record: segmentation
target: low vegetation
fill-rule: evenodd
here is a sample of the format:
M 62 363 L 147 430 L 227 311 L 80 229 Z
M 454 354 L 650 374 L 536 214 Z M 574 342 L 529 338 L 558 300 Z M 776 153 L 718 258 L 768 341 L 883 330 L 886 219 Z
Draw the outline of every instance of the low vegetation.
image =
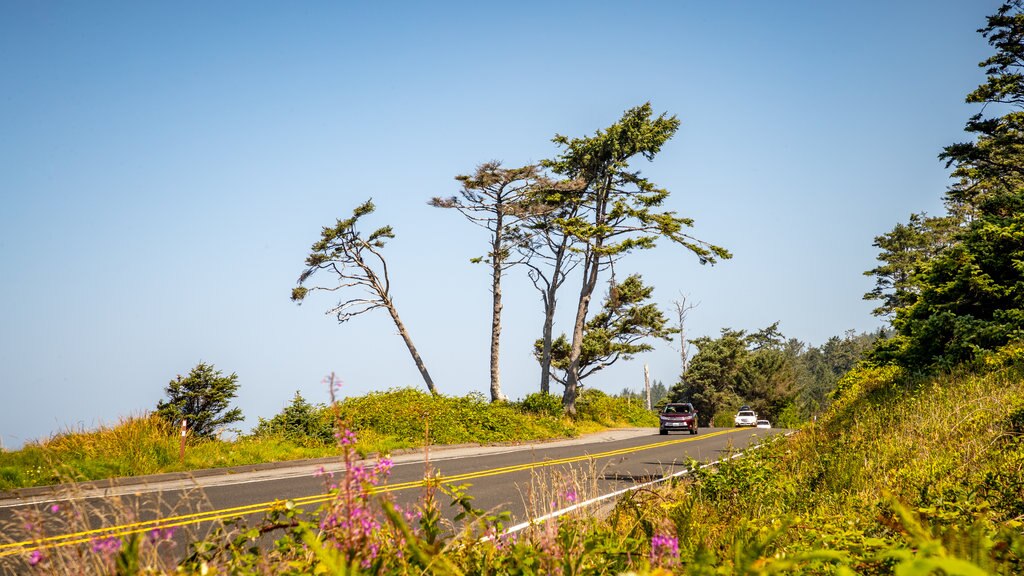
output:
M 816 422 L 792 437 L 779 439 L 710 470 L 692 466 L 691 476 L 657 490 L 640 490 L 625 497 L 606 515 L 582 510 L 513 534 L 503 534 L 509 518 L 473 508 L 471 488 L 428 485 L 416 506 L 398 509 L 374 489 L 387 480 L 391 462 L 385 457 L 369 468 L 356 465 L 352 430 L 342 430 L 339 449 L 351 472 L 325 479 L 335 497 L 310 515 L 285 501 L 257 525 L 227 524 L 193 544 L 181 566 L 172 566 L 154 550 L 167 544 L 165 535 L 118 539 L 92 546 L 87 554 L 99 574 L 119 566 L 134 566 L 141 570 L 212 574 L 620 574 L 761 574 L 784 573 L 859 574 L 1020 574 L 1024 566 L 1024 346 L 1011 346 L 984 357 L 984 362 L 935 377 L 921 377 L 892 366 L 859 365 L 842 380 L 836 403 Z M 545 506 L 558 509 L 586 497 L 586 486 L 575 479 L 555 476 L 546 479 Z M 51 548 L 25 557 L 28 564 L 51 568 L 75 562 L 80 553 Z M 455 526 L 443 520 L 441 510 L 450 502 L 463 513 Z M 277 540 L 271 548 L 253 546 L 268 534 Z M 534 399 L 533 408 L 540 411 L 553 399 Z
M 68 431 L 43 442 L 31 443 L 20 450 L 0 453 L 0 490 L 78 481 L 253 464 L 307 458 L 336 457 L 342 454 L 335 439 L 333 410 L 323 405 L 311 405 L 297 393 L 292 402 L 279 414 L 268 420 L 261 420 L 252 433 L 228 440 L 195 436 L 188 437 L 184 462 L 180 462 L 178 428 L 156 414 L 122 419 L 119 423 L 89 431 Z M 579 415 L 572 419 L 562 416 L 560 398 L 533 393 L 521 402 L 491 403 L 480 394 L 457 397 L 430 394 L 412 389 L 398 389 L 340 400 L 338 404 L 339 414 L 360 437 L 354 448 L 361 454 L 383 453 L 422 446 L 426 442 L 441 444 L 518 442 L 570 437 L 610 427 L 657 426 L 657 418 L 635 399 L 608 396 L 593 388 L 581 395 Z

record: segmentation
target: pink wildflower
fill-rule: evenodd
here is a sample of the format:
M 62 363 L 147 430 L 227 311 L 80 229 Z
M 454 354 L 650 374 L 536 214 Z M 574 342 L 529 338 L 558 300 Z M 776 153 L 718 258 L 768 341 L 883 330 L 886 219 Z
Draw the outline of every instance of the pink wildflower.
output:
M 674 537 L 660 534 L 657 534 L 652 537 L 651 544 L 651 564 L 657 566 L 669 566 L 674 564 L 678 560 L 679 552 L 678 540 Z
M 29 563 L 31 566 L 35 566 L 39 564 L 43 559 L 42 553 L 38 550 L 34 550 L 29 557 Z

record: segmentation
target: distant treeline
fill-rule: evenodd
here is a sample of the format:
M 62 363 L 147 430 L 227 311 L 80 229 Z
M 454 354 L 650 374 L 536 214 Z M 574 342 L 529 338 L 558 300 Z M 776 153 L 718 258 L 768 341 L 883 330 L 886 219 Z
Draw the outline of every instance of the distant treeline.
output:
M 820 346 L 811 346 L 794 338 L 784 338 L 776 323 L 750 334 L 743 330 L 723 329 L 719 338 L 702 337 L 692 340 L 699 351 L 688 364 L 679 381 L 667 392 L 666 401 L 690 401 L 703 416 L 701 424 L 731 425 L 731 416 L 745 404 L 776 425 L 791 426 L 810 420 L 827 408 L 840 377 L 847 372 L 872 348 L 883 333 L 866 333 L 856 334 L 852 331 L 830 338 Z

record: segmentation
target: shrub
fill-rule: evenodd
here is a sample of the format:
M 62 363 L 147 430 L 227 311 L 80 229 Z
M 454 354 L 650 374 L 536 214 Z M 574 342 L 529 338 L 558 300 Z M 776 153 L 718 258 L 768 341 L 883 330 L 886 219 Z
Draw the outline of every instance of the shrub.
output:
M 553 394 L 539 392 L 530 394 L 517 405 L 523 411 L 529 413 L 554 417 L 559 417 L 564 413 L 561 398 Z
M 297 390 L 292 402 L 279 413 L 269 420 L 261 418 L 253 433 L 257 437 L 277 435 L 300 444 L 316 445 L 320 446 L 332 444 L 334 440 L 333 424 L 330 415 L 323 405 L 310 405 Z

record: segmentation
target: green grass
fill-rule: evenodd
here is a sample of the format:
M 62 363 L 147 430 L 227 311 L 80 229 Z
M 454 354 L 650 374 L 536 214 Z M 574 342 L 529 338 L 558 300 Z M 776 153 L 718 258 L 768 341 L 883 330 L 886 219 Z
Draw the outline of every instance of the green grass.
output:
M 42 442 L 28 444 L 20 450 L 0 453 L 0 490 L 90 480 L 314 458 L 339 456 L 342 452 L 328 433 L 327 438 L 298 435 L 267 427 L 259 434 L 245 435 L 230 441 L 189 438 L 183 464 L 179 460 L 179 437 L 175 429 L 153 415 L 122 418 L 117 424 L 88 431 L 67 431 Z M 593 389 L 580 396 L 580 415 L 575 420 L 551 414 L 550 407 L 558 402 L 553 398 L 525 403 L 490 403 L 477 393 L 463 397 L 435 396 L 412 389 L 397 389 L 342 400 L 337 407 L 342 419 L 357 435 L 356 449 L 360 454 L 388 453 L 401 449 L 421 447 L 428 441 L 435 445 L 444 444 L 521 442 L 570 437 L 611 427 L 657 425 L 657 418 L 634 401 L 608 396 Z M 335 417 L 333 409 L 320 406 L 307 417 L 326 422 L 329 431 Z
M 893 367 L 854 369 L 841 383 L 842 394 L 825 417 L 803 429 L 800 433 L 710 471 L 695 472 L 695 481 L 620 505 L 617 528 L 629 535 L 644 525 L 663 526 L 680 535 L 681 559 L 693 565 L 714 564 L 727 573 L 791 566 L 795 571 L 889 574 L 898 568 L 900 574 L 1020 574 L 1024 569 L 1024 373 L 1017 353 L 1005 350 L 986 367 L 965 368 L 935 377 L 913 376 Z
M 384 475 L 361 468 L 338 480 L 338 493 L 310 517 L 284 502 L 257 527 L 230 524 L 195 544 L 196 554 L 176 570 L 186 573 L 291 574 L 625 574 L 897 574 L 901 576 L 1024 574 L 1024 347 L 991 356 L 989 365 L 924 379 L 893 368 L 860 367 L 841 381 L 840 395 L 827 415 L 790 438 L 777 438 L 737 459 L 724 461 L 714 469 L 693 468 L 690 477 L 661 488 L 640 490 L 620 499 L 609 515 L 599 517 L 587 509 L 532 528 L 511 539 L 480 541 L 479 536 L 498 532 L 504 519 L 474 509 L 466 487 L 427 488 L 414 510 L 395 511 L 372 498 L 366 487 Z M 550 427 L 649 422 L 650 414 L 591 391 L 581 406 L 581 419 L 572 423 L 552 415 L 550 398 L 535 398 L 516 405 L 492 405 L 477 398 L 432 398 L 414 391 L 400 390 L 346 400 L 339 408 L 361 435 L 379 443 L 413 442 L 426 421 L 440 438 L 456 441 L 475 430 L 492 441 L 507 439 L 507 428 L 535 424 L 523 434 L 544 434 Z M 554 509 L 590 496 L 586 479 L 555 474 L 536 480 L 537 502 Z M 126 538 L 117 554 L 93 552 L 101 574 L 116 562 L 144 559 L 156 574 L 174 572 L 145 540 L 133 549 Z M 450 502 L 472 521 L 457 531 L 442 521 L 441 510 Z M 78 562 L 90 552 L 60 549 L 48 561 Z M 278 537 L 273 551 L 250 546 L 266 530 Z M 247 442 L 257 447 L 269 438 L 231 442 L 243 454 Z M 401 400 L 407 403 L 409 414 L 395 410 Z M 366 520 L 356 523 L 337 522 L 353 516 Z M 357 456 L 350 450 L 344 457 L 351 464 Z

